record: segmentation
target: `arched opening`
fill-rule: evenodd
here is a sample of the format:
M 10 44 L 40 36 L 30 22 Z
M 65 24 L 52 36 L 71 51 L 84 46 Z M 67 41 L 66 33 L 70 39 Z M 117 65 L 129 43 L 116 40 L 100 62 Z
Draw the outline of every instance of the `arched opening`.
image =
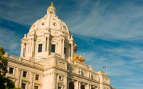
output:
M 81 85 L 81 89 L 85 89 L 85 85 Z
M 70 82 L 69 85 L 69 89 L 74 89 L 74 82 Z

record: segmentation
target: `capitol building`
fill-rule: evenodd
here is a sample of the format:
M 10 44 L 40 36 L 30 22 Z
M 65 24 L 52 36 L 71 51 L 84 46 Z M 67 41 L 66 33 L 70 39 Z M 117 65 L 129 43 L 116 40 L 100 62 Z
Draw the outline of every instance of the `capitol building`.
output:
M 8 58 L 8 72 L 6 76 L 15 82 L 15 86 L 19 88 L 26 89 L 114 89 L 110 83 L 110 79 L 108 75 L 101 71 L 94 72 L 94 69 L 89 65 L 84 64 L 85 59 L 81 56 L 78 56 L 77 50 L 77 46 L 66 24 L 60 19 L 56 16 L 56 9 L 53 3 L 50 3 L 52 4 L 48 7 L 47 12 L 45 16 L 37 20 L 31 27 L 28 33 L 24 35 L 24 36 L 21 40 L 21 50 L 20 57 L 17 57 L 7 54 Z

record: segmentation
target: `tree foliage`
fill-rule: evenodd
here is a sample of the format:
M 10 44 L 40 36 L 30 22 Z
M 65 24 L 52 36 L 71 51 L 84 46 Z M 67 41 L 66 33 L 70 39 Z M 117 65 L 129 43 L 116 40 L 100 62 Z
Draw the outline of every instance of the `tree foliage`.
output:
M 0 46 L 0 89 L 18 89 L 20 88 L 15 88 L 14 82 L 10 80 L 10 79 L 6 77 L 7 69 L 8 62 L 7 57 L 4 56 L 5 52 L 4 48 Z

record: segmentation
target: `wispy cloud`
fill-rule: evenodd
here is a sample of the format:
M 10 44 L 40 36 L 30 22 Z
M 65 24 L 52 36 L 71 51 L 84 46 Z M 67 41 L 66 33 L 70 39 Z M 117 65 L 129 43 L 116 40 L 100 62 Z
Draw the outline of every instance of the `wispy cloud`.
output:
M 77 15 L 72 18 L 70 18 L 68 19 L 68 23 L 73 24 L 71 27 L 72 31 L 79 34 L 89 36 L 96 37 L 107 40 L 142 40 L 143 28 L 142 26 L 143 22 L 142 20 L 143 14 L 142 12 L 143 6 L 141 5 L 136 4 L 135 1 L 129 2 L 130 1 L 126 2 L 116 3 L 111 0 L 108 1 L 108 2 L 105 0 L 100 0 L 100 5 L 99 3 L 97 7 L 95 2 L 92 4 L 85 4 L 84 8 L 85 7 L 87 7 L 89 5 L 94 5 L 92 6 L 94 7 L 90 8 L 90 12 L 83 14 L 84 9 L 81 9 Z M 89 1 L 90 3 L 94 2 L 91 0 L 91 2 Z
M 142 8 L 143 10 L 142 2 L 139 0 L 131 0 L 133 1 L 127 0 L 126 1 L 120 0 L 92 0 L 84 0 L 86 1 L 78 0 L 70 0 L 72 1 L 59 2 L 61 1 L 56 1 L 57 13 L 60 17 L 66 21 L 69 26 L 71 31 L 75 33 L 87 36 L 97 37 L 101 39 L 110 40 L 142 40 L 143 36 L 142 38 L 143 30 L 142 32 L 143 27 L 142 26 L 143 22 L 142 18 L 143 18 Z M 17 0 L 9 1 L 9 4 L 7 4 L 7 1 L 1 0 L 0 3 L 0 9 L 1 7 L 0 13 L 1 13 L 0 17 L 8 19 L 19 23 L 26 24 L 30 24 L 30 25 L 37 19 L 46 14 L 46 11 L 49 4 L 49 1 L 44 0 L 38 1 L 40 0 L 31 0 L 30 2 L 27 0 L 22 1 Z M 7 11 L 7 13 L 3 12 Z M 69 6 L 70 3 L 70 8 Z
M 102 70 L 106 72 L 111 78 L 111 82 L 113 85 L 115 87 L 119 89 L 141 89 L 142 85 L 141 82 L 143 82 L 142 78 L 142 73 L 141 71 L 143 67 L 143 53 L 142 42 L 136 41 L 108 41 L 92 37 L 82 36 L 77 36 L 80 38 L 76 38 L 78 45 L 87 44 L 85 45 L 80 47 L 79 52 L 79 54 L 85 57 L 85 63 L 88 64 L 92 65 L 95 71 Z M 92 47 L 92 49 L 89 48 Z M 86 48 L 85 49 L 85 50 L 82 49 Z
M 6 50 L 7 51 L 16 55 L 16 54 L 20 51 L 18 50 L 20 45 L 19 44 L 19 40 L 20 40 L 17 36 L 15 32 L 7 30 L 8 29 L 2 28 L 0 26 L 0 45 L 4 47 Z
M 0 45 L 2 45 L 6 50 L 7 51 L 11 54 L 13 54 L 17 56 L 19 55 L 20 49 L 20 44 L 21 40 L 20 40 L 27 31 L 28 33 L 28 30 L 29 26 L 27 26 L 11 21 L 6 19 L 0 18 Z

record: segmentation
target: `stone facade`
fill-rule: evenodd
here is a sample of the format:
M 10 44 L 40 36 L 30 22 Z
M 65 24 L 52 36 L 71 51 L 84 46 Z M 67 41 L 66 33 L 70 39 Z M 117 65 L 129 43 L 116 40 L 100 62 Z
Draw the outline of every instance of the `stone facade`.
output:
M 52 2 L 51 4 L 47 10 L 47 14 L 43 17 L 35 22 L 31 27 L 28 33 L 24 35 L 24 36 L 21 41 L 21 52 L 20 57 L 16 57 L 14 56 L 8 55 L 8 71 L 7 76 L 15 82 L 16 87 L 21 87 L 25 89 L 112 89 L 112 87 L 110 83 L 110 79 L 108 75 L 101 71 L 95 72 L 94 71 L 92 67 L 88 65 L 85 65 L 83 61 L 77 60 L 73 60 L 74 57 L 79 58 L 76 51 L 77 47 L 75 42 L 66 24 L 56 16 L 56 9 L 53 4 Z

